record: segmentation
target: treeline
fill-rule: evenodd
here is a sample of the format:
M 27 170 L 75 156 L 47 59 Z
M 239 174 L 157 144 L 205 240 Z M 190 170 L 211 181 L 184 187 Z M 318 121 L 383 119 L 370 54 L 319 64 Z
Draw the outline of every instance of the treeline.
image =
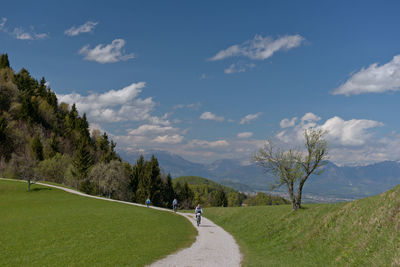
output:
M 283 197 L 266 194 L 260 192 L 254 195 L 251 195 L 239 192 L 229 187 L 223 186 L 210 180 L 204 178 L 193 176 L 188 176 L 184 177 L 177 177 L 173 182 L 175 191 L 180 192 L 181 188 L 185 188 L 183 197 L 177 195 L 181 205 L 184 208 L 192 208 L 199 204 L 205 207 L 227 207 L 248 206 L 271 205 L 289 204 L 289 202 Z

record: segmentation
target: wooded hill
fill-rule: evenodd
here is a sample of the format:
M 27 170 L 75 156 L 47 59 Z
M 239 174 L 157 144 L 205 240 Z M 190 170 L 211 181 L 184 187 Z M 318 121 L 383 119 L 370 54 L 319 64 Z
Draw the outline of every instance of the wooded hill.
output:
M 194 205 L 201 203 L 200 204 L 206 207 L 217 206 L 215 207 L 227 206 L 232 207 L 246 205 L 252 206 L 265 205 L 271 205 L 288 204 L 289 202 L 285 199 L 283 197 L 266 194 L 261 192 L 252 195 L 241 193 L 231 188 L 202 177 L 194 176 L 182 176 L 174 179 L 173 180 L 174 189 L 183 188 L 187 187 L 186 191 L 188 191 Z
M 7 54 L 2 54 L 0 60 L 0 177 L 30 180 L 44 180 L 72 186 L 86 193 L 135 202 L 144 203 L 145 199 L 150 198 L 153 204 L 159 206 L 169 206 L 175 196 L 172 186 L 171 177 L 166 177 L 161 174 L 157 159 L 153 156 L 149 161 L 145 161 L 142 156 L 134 165 L 123 162 L 115 151 L 116 144 L 108 138 L 106 133 L 101 134 L 98 130 L 89 133 L 89 125 L 85 114 L 80 114 L 75 105 L 70 106 L 65 103 L 58 103 L 56 95 L 49 87 L 44 77 L 36 81 L 24 67 L 18 73 L 12 69 Z

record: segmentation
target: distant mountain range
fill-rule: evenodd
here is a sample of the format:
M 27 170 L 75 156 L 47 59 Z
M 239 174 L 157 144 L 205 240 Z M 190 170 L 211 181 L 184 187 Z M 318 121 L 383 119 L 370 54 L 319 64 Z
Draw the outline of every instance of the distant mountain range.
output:
M 310 177 L 304 187 L 304 199 L 308 202 L 332 202 L 356 199 L 378 194 L 392 188 L 400 183 L 400 163 L 393 161 L 387 161 L 364 166 L 338 166 L 330 162 L 326 165 L 323 174 Z M 171 154 L 167 152 L 157 151 L 144 154 L 145 158 L 149 158 L 153 154 L 158 158 L 161 168 L 164 173 L 170 173 L 173 177 L 194 175 L 204 177 L 244 192 L 264 191 L 271 192 L 269 186 L 272 181 L 272 176 L 265 173 L 261 168 L 254 164 L 245 165 L 240 160 L 228 159 L 218 160 L 210 164 L 193 163 L 177 155 Z M 123 159 L 134 164 L 140 155 L 132 154 L 119 153 Z M 285 195 L 285 187 L 272 192 L 282 195 Z

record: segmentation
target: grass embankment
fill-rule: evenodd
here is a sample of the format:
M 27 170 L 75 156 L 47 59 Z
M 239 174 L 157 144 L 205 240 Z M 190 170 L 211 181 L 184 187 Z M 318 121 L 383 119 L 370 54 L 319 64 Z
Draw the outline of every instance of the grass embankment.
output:
M 30 193 L 26 191 L 27 184 L 18 182 L 0 180 L 0 266 L 7 266 L 127 266 L 143 266 L 174 252 L 179 249 L 190 245 L 195 239 L 196 231 L 189 221 L 181 216 L 172 213 L 79 196 L 64 192 L 60 190 L 39 185 L 32 185 Z
M 291 206 L 272 206 L 237 208 L 210 208 L 205 211 L 205 215 L 232 234 L 238 242 L 244 255 L 244 266 L 400 266 L 400 186 L 399 186 L 383 194 L 347 203 L 335 204 L 315 204 L 305 205 L 305 209 L 295 212 L 291 212 Z

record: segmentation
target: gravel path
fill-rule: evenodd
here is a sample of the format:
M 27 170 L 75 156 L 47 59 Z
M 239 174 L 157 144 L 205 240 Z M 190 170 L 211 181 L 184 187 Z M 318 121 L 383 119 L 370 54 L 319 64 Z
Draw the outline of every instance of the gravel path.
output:
M 198 235 L 195 241 L 190 248 L 183 249 L 174 254 L 169 255 L 169 256 L 150 265 L 150 267 L 162 266 L 163 267 L 203 267 L 226 266 L 233 267 L 240 266 L 242 257 L 240 252 L 239 247 L 231 235 L 208 219 L 202 216 L 201 224 L 198 228 L 193 214 L 183 213 L 178 212 L 176 213 L 188 219 L 198 230 Z M 36 182 L 36 184 L 56 188 L 71 193 L 87 197 L 133 205 L 138 206 L 145 207 L 145 205 L 134 203 L 116 200 L 90 195 L 71 189 L 59 186 Z M 172 212 L 172 211 L 168 209 L 150 206 L 151 208 L 161 210 Z M 5 180 L 20 181 L 16 180 L 0 178 L 1 179 Z

